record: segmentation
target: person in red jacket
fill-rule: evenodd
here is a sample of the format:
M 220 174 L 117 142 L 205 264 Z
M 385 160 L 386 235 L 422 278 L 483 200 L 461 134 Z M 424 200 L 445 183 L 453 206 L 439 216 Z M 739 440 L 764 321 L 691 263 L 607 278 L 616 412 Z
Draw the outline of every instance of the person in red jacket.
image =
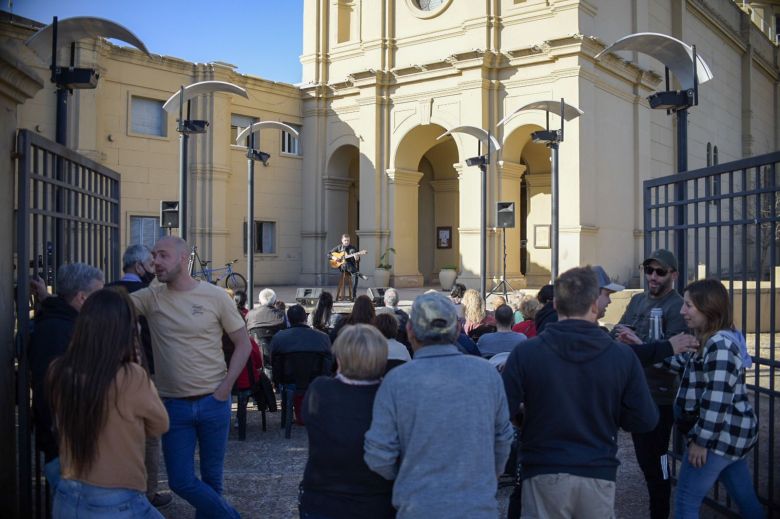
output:
M 538 311 L 543 306 L 536 297 L 530 296 L 525 296 L 520 304 L 520 310 L 524 318 L 524 320 L 516 324 L 512 328 L 512 332 L 522 333 L 528 337 L 529 339 L 537 335 L 536 325 L 534 320 Z

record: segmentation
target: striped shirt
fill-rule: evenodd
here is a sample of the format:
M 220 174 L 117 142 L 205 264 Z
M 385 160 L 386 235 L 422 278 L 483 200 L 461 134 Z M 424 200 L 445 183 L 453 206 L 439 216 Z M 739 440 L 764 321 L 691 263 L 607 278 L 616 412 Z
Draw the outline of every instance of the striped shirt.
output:
M 757 438 L 757 418 L 748 400 L 745 383 L 745 362 L 740 352 L 739 338 L 732 331 L 722 330 L 711 337 L 705 345 L 702 356 L 697 353 L 686 353 L 671 357 L 665 361 L 671 368 L 683 371 L 681 383 L 675 401 L 676 408 L 699 416 L 698 420 L 687 436 L 689 440 L 722 456 L 732 459 L 740 459 L 755 445 Z

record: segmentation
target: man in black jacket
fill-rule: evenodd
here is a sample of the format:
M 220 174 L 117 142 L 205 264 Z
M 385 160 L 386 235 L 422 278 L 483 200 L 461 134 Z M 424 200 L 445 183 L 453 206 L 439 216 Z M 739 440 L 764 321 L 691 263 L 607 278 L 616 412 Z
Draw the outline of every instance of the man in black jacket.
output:
M 97 268 L 81 263 L 63 264 L 57 271 L 57 296 L 42 299 L 39 310 L 36 315 L 28 349 L 28 356 L 31 374 L 33 397 L 33 415 L 37 448 L 44 453 L 45 473 L 51 488 L 55 488 L 60 478 L 60 469 L 57 439 L 52 430 L 52 417 L 46 394 L 46 374 L 51 362 L 66 352 L 75 327 L 75 321 L 84 302 L 91 293 L 104 287 L 104 274 Z M 34 292 L 45 292 L 45 284 L 39 279 L 34 281 Z
M 520 453 L 523 483 L 523 514 L 535 517 L 559 516 L 559 510 L 567 510 L 570 517 L 614 517 L 614 497 L 617 466 L 617 433 L 619 426 L 628 431 L 646 432 L 653 429 L 658 420 L 658 412 L 653 402 L 637 357 L 630 348 L 611 339 L 597 324 L 599 284 L 591 267 L 570 269 L 555 281 L 555 303 L 560 321 L 548 324 L 538 336 L 518 346 L 509 356 L 503 374 L 511 418 L 521 427 Z

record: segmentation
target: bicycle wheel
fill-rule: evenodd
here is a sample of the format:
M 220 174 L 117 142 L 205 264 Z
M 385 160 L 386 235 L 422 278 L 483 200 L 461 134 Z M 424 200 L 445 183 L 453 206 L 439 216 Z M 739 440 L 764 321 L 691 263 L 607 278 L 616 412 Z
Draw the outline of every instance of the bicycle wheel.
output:
M 247 286 L 247 282 L 243 275 L 233 272 L 225 277 L 224 282 L 225 287 L 229 289 L 233 290 L 233 292 L 241 291 L 246 292 Z

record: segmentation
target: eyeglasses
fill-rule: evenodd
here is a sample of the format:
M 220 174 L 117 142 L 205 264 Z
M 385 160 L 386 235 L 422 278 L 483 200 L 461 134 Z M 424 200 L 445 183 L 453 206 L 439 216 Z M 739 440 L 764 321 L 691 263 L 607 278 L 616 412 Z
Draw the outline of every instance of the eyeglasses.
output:
M 659 277 L 663 277 L 667 275 L 669 272 L 669 270 L 658 267 L 644 266 L 644 273 L 649 276 L 653 274 L 654 271 Z

